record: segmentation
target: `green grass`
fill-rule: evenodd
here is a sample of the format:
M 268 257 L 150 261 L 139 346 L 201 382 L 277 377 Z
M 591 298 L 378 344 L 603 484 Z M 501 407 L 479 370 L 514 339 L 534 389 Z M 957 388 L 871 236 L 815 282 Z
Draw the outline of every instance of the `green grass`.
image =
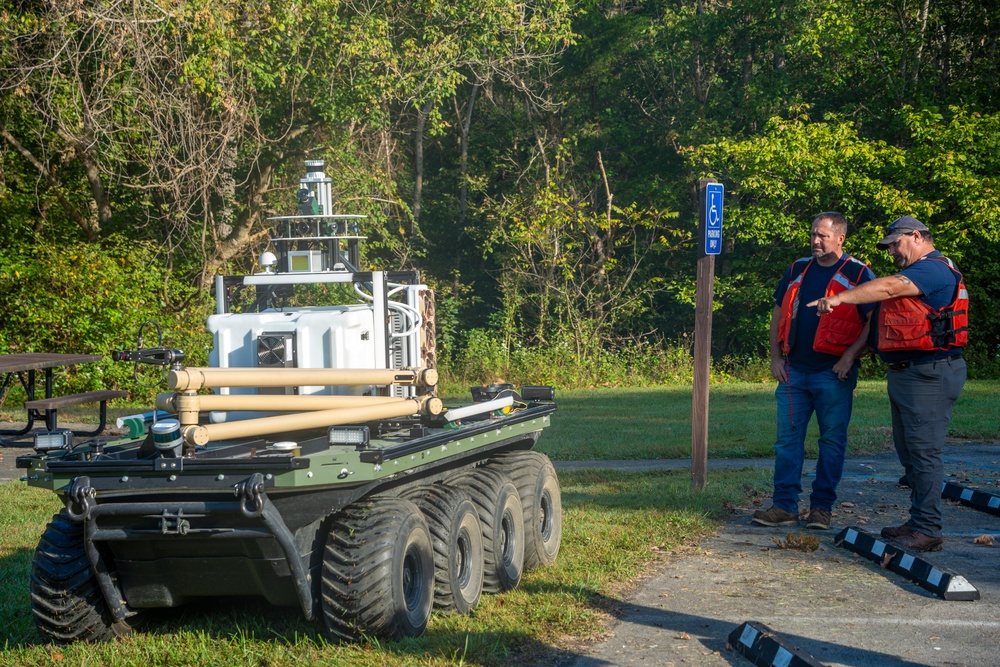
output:
M 691 454 L 692 393 L 690 385 L 639 389 L 606 389 L 557 391 L 558 410 L 551 426 L 539 441 L 539 448 L 555 460 L 686 458 Z M 772 458 L 775 429 L 775 383 L 724 383 L 710 388 L 708 457 L 713 458 Z M 892 450 L 889 402 L 884 381 L 860 381 L 855 395 L 853 415 L 849 430 L 849 454 Z M 968 381 L 955 408 L 950 433 L 952 437 L 975 440 L 994 440 L 1000 437 L 1000 383 L 992 381 Z M 807 439 L 807 456 L 815 457 L 818 432 L 814 418 Z
M 728 519 L 728 506 L 744 503 L 767 486 L 770 471 L 750 470 L 714 471 L 704 491 L 693 491 L 689 471 L 636 473 L 582 471 L 562 474 L 564 530 L 561 552 L 555 566 L 528 571 L 517 591 L 487 596 L 471 616 L 434 617 L 424 637 L 388 644 L 335 645 L 326 642 L 318 625 L 304 621 L 296 608 L 279 609 L 254 601 L 216 601 L 156 613 L 142 630 L 124 640 L 103 645 L 56 647 L 39 643 L 30 615 L 28 588 L 31 555 L 47 520 L 60 508 L 55 495 L 14 482 L 0 484 L 0 664 L 7 666 L 63 665 L 198 665 L 202 666 L 263 665 L 270 667 L 317 664 L 358 665 L 505 665 L 515 661 L 529 663 L 546 658 L 555 646 L 568 646 L 601 633 L 615 602 L 627 589 L 628 584 L 662 554 L 692 546 Z
M 47 520 L 60 508 L 56 496 L 15 482 L 0 485 L 0 666 L 52 665 L 264 665 L 271 667 L 317 664 L 359 665 L 499 665 L 542 662 L 557 647 L 570 647 L 601 634 L 615 603 L 627 593 L 631 582 L 661 556 L 693 546 L 727 520 L 731 507 L 769 490 L 771 470 L 712 470 L 706 490 L 693 491 L 689 471 L 636 473 L 584 471 L 561 474 L 564 508 L 564 537 L 556 566 L 528 572 L 517 591 L 486 597 L 472 615 L 464 617 L 434 617 L 424 637 L 388 644 L 333 645 L 327 642 L 318 624 L 304 622 L 297 609 L 278 609 L 256 601 L 215 601 L 156 613 L 140 633 L 107 645 L 56 647 L 40 644 L 29 613 L 28 582 L 32 553 Z M 559 408 L 538 446 L 555 459 L 686 458 L 690 456 L 691 389 L 684 386 L 626 390 L 608 389 L 558 392 Z M 774 383 L 712 385 L 710 412 L 710 457 L 771 457 L 774 431 Z M 968 383 L 955 411 L 951 433 L 960 438 L 996 440 L 1000 434 L 1000 384 L 974 380 Z M 888 401 L 883 381 L 860 382 L 850 434 L 853 452 L 890 449 Z M 86 412 L 66 412 L 66 421 L 88 421 Z M 138 410 L 125 408 L 113 414 L 129 414 Z
M 691 385 L 674 385 L 646 388 L 609 388 L 558 390 L 556 396 L 559 409 L 539 443 L 539 450 L 558 460 L 686 458 L 690 456 L 692 397 Z M 712 458 L 765 458 L 773 456 L 775 421 L 774 382 L 760 383 L 727 382 L 710 386 L 708 457 Z M 849 452 L 853 454 L 892 450 L 889 402 L 884 380 L 862 380 L 856 389 L 853 416 L 849 429 Z M 1000 381 L 969 380 L 955 408 L 950 431 L 951 437 L 973 440 L 992 440 L 1000 437 Z M 76 406 L 58 411 L 61 423 L 97 423 L 95 406 Z M 108 424 L 113 424 L 116 417 L 143 412 L 149 407 L 116 405 L 108 409 Z M 807 440 L 807 455 L 815 458 L 818 430 L 813 419 Z M 444 396 L 447 405 L 465 404 L 471 400 L 468 394 Z M 23 410 L 13 407 L 0 415 L 14 421 L 24 421 Z

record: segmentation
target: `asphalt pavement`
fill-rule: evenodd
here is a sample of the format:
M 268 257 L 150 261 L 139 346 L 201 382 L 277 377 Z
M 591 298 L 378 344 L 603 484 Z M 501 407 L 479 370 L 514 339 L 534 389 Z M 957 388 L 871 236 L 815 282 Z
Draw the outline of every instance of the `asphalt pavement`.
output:
M 559 667 L 675 665 L 719 666 L 753 664 L 728 645 L 728 635 L 745 621 L 760 622 L 822 664 L 833 666 L 980 666 L 1000 664 L 1000 517 L 949 501 L 944 502 L 945 545 L 943 551 L 918 555 L 933 566 L 965 577 L 981 594 L 978 601 L 947 601 L 909 580 L 833 543 L 836 535 L 850 525 L 876 536 L 883 526 L 900 524 L 908 517 L 909 491 L 896 486 L 901 470 L 894 452 L 848 459 L 830 531 L 814 531 L 799 527 L 769 528 L 750 524 L 754 506 L 739 507 L 728 525 L 693 552 L 667 556 L 628 598 L 619 603 L 616 621 L 605 640 L 564 656 Z M 1000 444 L 950 443 L 945 450 L 946 481 L 1000 495 Z M 819 537 L 819 549 L 812 552 L 779 547 L 804 533 Z M 771 464 L 767 462 L 709 460 L 709 484 L 712 467 Z M 807 460 L 802 510 L 806 508 L 815 462 Z M 689 461 L 649 462 L 660 467 L 690 469 Z M 996 547 L 973 542 L 981 536 L 997 537 Z M 557 469 L 568 469 L 581 464 L 556 464 Z

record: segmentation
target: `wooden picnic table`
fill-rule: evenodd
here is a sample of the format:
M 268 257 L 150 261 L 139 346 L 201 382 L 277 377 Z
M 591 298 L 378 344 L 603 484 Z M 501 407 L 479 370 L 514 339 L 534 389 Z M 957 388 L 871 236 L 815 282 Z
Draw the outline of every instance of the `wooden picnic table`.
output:
M 53 384 L 52 379 L 53 369 L 63 367 L 99 361 L 104 355 L 49 353 L 18 353 L 14 354 L 0 355 L 0 374 L 5 375 L 0 390 L 0 404 L 6 395 L 12 380 L 16 376 L 25 390 L 28 402 L 36 399 L 36 371 L 44 370 L 44 393 L 46 399 L 53 398 Z M 0 430 L 0 434 L 18 436 L 27 434 L 33 429 L 36 413 L 34 409 L 27 409 L 27 426 L 19 430 Z

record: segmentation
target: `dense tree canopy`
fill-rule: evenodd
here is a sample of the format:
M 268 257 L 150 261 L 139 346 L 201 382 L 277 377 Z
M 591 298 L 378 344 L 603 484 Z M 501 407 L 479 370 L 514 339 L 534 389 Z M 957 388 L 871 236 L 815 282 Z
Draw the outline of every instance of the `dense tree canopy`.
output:
M 579 361 L 637 341 L 676 341 L 693 330 L 694 182 L 714 176 L 727 187 L 726 246 L 718 264 L 716 352 L 757 355 L 764 350 L 773 284 L 789 261 L 805 253 L 809 220 L 820 210 L 840 210 L 854 222 L 847 248 L 884 274 L 892 268 L 873 243 L 886 223 L 900 214 L 913 214 L 931 225 L 940 248 L 960 262 L 972 295 L 973 355 L 980 368 L 995 373 L 1000 342 L 998 245 L 1000 241 L 1000 97 L 995 73 L 1000 7 L 968 0 L 753 0 L 737 3 L 702 0 L 421 0 L 414 2 L 323 0 L 0 0 L 0 219 L 13 271 L 0 273 L 5 309 L 35 309 L 7 319 L 0 340 L 6 351 L 29 339 L 39 310 L 66 308 L 50 281 L 23 282 L 23 274 L 40 275 L 62 253 L 145 273 L 114 292 L 114 297 L 200 320 L 213 274 L 248 266 L 268 242 L 267 216 L 288 212 L 303 158 L 324 158 L 342 212 L 365 213 L 371 265 L 419 267 L 439 292 L 442 344 L 460 348 L 466 331 L 483 327 L 506 347 L 567 343 Z M 89 334 L 47 345 L 105 345 L 107 340 Z M 77 291 L 87 300 L 89 279 L 80 273 Z M 133 323 L 111 319 L 104 325 L 123 329 Z M 115 308 L 109 300 L 92 300 L 97 309 Z

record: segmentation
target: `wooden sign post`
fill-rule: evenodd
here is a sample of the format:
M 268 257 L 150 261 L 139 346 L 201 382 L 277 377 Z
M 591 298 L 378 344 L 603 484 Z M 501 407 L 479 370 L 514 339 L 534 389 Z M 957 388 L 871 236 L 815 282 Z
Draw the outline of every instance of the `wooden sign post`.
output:
M 692 484 L 695 489 L 704 489 L 707 479 L 708 417 L 709 411 L 709 387 L 713 298 L 714 294 L 714 265 L 715 255 L 721 253 L 722 239 L 723 186 L 713 179 L 700 179 L 699 184 L 699 235 L 697 269 L 692 410 Z

